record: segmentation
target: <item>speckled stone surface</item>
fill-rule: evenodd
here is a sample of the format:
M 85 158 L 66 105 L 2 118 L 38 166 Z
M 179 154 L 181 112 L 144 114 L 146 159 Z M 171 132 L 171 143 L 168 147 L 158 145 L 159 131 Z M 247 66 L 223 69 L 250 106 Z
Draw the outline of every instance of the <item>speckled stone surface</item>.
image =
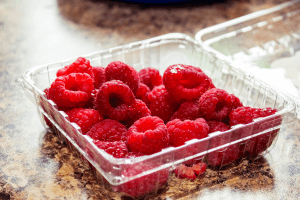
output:
M 26 69 L 43 64 L 81 55 L 95 51 L 153 37 L 171 32 L 181 32 L 194 37 L 199 30 L 228 20 L 284 2 L 283 0 L 264 0 L 232 1 L 200 5 L 168 7 L 151 7 L 104 1 L 93 2 L 86 0 L 30 0 L 26 1 L 18 0 L 0 0 L 0 149 L 0 199 L 122 199 L 121 195 L 115 192 L 109 187 L 96 180 L 94 175 L 89 168 L 77 155 L 70 151 L 57 135 L 47 131 L 42 125 L 36 111 L 36 106 L 15 86 L 14 79 L 22 75 Z M 245 160 L 235 167 L 230 167 L 217 171 L 208 169 L 202 177 L 192 182 L 172 177 L 168 183 L 155 194 L 143 198 L 148 199 L 299 199 L 300 193 L 300 121 L 296 120 L 281 131 L 274 149 L 262 159 L 252 162 Z

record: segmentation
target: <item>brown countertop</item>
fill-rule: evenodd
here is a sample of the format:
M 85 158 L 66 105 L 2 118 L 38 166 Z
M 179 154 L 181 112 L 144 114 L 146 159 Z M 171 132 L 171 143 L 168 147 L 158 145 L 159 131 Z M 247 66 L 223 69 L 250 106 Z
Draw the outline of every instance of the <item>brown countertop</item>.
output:
M 77 56 L 99 50 L 172 32 L 180 32 L 194 37 L 199 30 L 228 20 L 284 2 L 284 0 L 268 0 L 228 1 L 224 3 L 216 3 L 175 7 L 150 7 L 106 1 L 93 2 L 86 0 L 48 0 L 44 1 L 32 0 L 26 2 L 19 0 L 1 0 L 0 5 L 0 143 L 0 199 L 122 199 L 121 196 L 108 187 L 104 187 L 95 180 L 95 176 L 88 167 L 73 153 L 69 151 L 67 147 L 57 136 L 46 130 L 42 125 L 36 111 L 36 107 L 20 91 L 12 81 L 27 69 L 39 65 Z M 146 199 L 268 199 L 297 199 L 300 194 L 300 136 L 298 131 L 300 127 L 300 120 L 295 121 L 282 130 L 272 151 L 262 159 L 252 162 L 245 160 L 236 167 L 230 167 L 217 171 L 208 169 L 202 178 L 197 179 L 193 182 L 172 177 L 166 186 L 159 190 L 157 194 L 150 194 Z

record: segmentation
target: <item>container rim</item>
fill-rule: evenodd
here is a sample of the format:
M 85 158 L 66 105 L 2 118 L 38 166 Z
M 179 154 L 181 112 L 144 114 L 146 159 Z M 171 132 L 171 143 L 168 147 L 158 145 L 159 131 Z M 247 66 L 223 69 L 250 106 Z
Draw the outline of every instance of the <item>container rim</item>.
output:
M 259 11 L 240 17 L 221 23 L 207 28 L 203 29 L 196 33 L 195 38 L 199 43 L 200 44 L 207 46 L 212 42 L 210 40 L 204 41 L 202 39 L 203 36 L 208 33 L 218 31 L 216 30 L 221 30 L 227 27 L 235 25 L 241 23 L 266 15 L 280 10 L 284 8 L 292 6 L 295 4 L 300 2 L 300 0 L 291 0 L 291 1 L 283 3 L 274 7 L 266 9 Z

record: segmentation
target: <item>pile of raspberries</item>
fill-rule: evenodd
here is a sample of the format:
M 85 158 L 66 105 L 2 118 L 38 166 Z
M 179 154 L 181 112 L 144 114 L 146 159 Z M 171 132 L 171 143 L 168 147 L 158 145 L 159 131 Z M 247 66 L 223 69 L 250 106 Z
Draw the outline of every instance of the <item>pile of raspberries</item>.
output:
M 132 67 L 120 61 L 113 61 L 105 67 L 95 67 L 90 65 L 90 61 L 80 56 L 76 61 L 58 71 L 56 80 L 52 83 L 50 88 L 44 90 L 48 98 L 56 103 L 59 109 L 66 112 L 71 122 L 77 123 L 83 133 L 91 137 L 96 146 L 117 158 L 131 158 L 153 154 L 171 146 L 176 147 L 183 145 L 189 140 L 206 138 L 212 132 L 229 130 L 233 125 L 251 123 L 254 119 L 274 114 L 278 110 L 271 108 L 253 108 L 244 106 L 238 97 L 214 86 L 212 80 L 200 68 L 189 65 L 179 64 L 172 65 L 167 68 L 162 76 L 156 68 L 147 68 L 137 71 Z M 226 151 L 222 149 L 211 153 L 207 156 L 207 163 L 214 166 L 225 165 L 237 160 L 246 154 L 260 153 L 265 150 L 276 134 L 272 132 L 249 140 L 246 145 L 237 144 L 227 147 Z M 174 171 L 178 176 L 193 179 L 198 175 L 204 172 L 206 167 L 205 163 L 192 165 L 188 162 Z M 222 137 L 218 142 L 218 138 L 214 138 L 214 143 L 210 145 L 217 147 L 227 139 L 229 143 L 231 139 Z M 136 196 L 135 192 L 129 195 Z

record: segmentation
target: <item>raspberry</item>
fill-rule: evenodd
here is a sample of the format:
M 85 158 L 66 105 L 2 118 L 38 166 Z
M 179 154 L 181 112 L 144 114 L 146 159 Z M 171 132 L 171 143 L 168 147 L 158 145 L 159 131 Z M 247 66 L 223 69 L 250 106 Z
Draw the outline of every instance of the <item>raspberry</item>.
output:
M 264 109 L 247 107 L 239 107 L 231 112 L 229 116 L 230 118 L 230 125 L 233 126 L 239 124 L 247 124 L 253 122 L 253 118 L 254 119 L 261 117 L 265 117 L 273 114 L 277 112 L 277 109 L 267 108 Z
M 119 121 L 127 120 L 130 116 L 131 112 L 131 108 L 135 103 L 135 99 L 133 94 L 129 87 L 121 81 L 117 80 L 107 82 L 103 83 L 98 92 L 96 98 L 95 104 L 101 114 L 106 117 Z
M 172 65 L 168 67 L 164 73 L 163 78 L 163 82 L 167 90 L 174 98 L 177 102 L 182 103 L 188 101 L 194 101 L 198 99 L 203 93 L 210 89 L 215 87 L 213 84 L 211 79 L 203 72 L 198 68 L 189 65 L 177 64 L 176 65 Z
M 89 74 L 93 79 L 94 77 L 94 76 L 92 68 L 90 64 L 90 61 L 85 58 L 81 57 L 78 57 L 76 61 L 71 64 L 66 66 L 58 71 L 56 75 L 58 76 L 56 77 L 68 75 L 72 73 L 85 73 Z
M 200 119 L 198 119 L 194 121 L 188 120 L 182 121 L 179 119 L 175 119 L 167 123 L 167 130 L 169 134 L 170 140 L 170 146 L 175 146 L 175 147 L 183 145 L 186 141 L 193 139 L 200 139 L 206 137 L 207 137 L 209 129 L 208 125 L 204 119 L 198 118 Z
M 49 88 L 45 88 L 47 89 L 44 89 L 44 93 L 45 93 L 47 98 L 48 98 Z
M 172 97 L 165 88 L 164 85 L 162 85 L 155 87 L 148 95 L 148 97 L 150 104 L 149 108 L 152 116 L 157 116 L 161 118 L 164 122 L 168 122 L 175 111 L 177 107 L 177 103 L 173 101 L 173 99 Z
M 151 114 L 150 110 L 148 108 L 144 102 L 142 100 L 136 99 L 136 103 L 132 106 L 132 110 L 129 119 L 126 119 L 128 120 L 121 122 L 127 127 L 129 127 L 134 124 L 134 122 L 143 117 L 150 116 Z
M 273 109 L 269 107 L 264 109 L 258 108 L 244 107 L 240 107 L 230 112 L 230 125 L 243 124 L 247 124 L 253 122 L 253 119 L 270 116 L 276 113 L 278 109 Z M 242 143 L 245 145 L 243 150 L 244 156 L 257 157 L 258 154 L 266 150 L 272 143 L 278 133 L 279 129 L 270 131 L 263 134 L 250 139 Z M 280 125 L 283 119 L 279 116 L 275 116 L 262 122 L 257 122 L 252 125 L 254 126 L 248 126 L 240 128 L 240 137 L 243 138 L 260 132 L 273 127 Z M 268 127 L 264 127 L 265 124 Z
M 209 133 L 212 133 L 218 131 L 222 132 L 226 131 L 230 129 L 230 126 L 222 122 L 216 121 L 207 121 L 208 124 L 210 128 Z
M 127 158 L 134 158 L 142 156 L 146 155 L 145 154 L 138 152 L 130 152 L 124 157 Z
M 183 164 L 179 165 L 181 166 L 175 168 L 175 171 L 174 171 L 177 176 L 181 178 L 187 178 L 191 180 L 193 180 L 197 177 L 196 176 L 193 169 L 190 167 L 188 167 Z
M 207 160 L 210 166 L 217 166 L 219 167 L 227 165 L 231 163 L 240 159 L 242 155 L 240 149 L 240 145 L 238 144 L 232 144 L 234 145 L 227 146 L 227 147 L 216 150 L 208 154 Z M 228 137 L 222 136 L 224 137 L 217 137 L 212 139 L 211 142 L 211 147 L 209 148 L 214 148 L 231 142 L 230 138 L 230 134 Z
M 136 98 L 142 100 L 148 107 L 150 103 L 148 98 L 148 94 L 150 91 L 149 87 L 146 85 L 142 83 L 140 83 L 140 86 L 136 94 L 135 93 Z
M 106 119 L 96 124 L 91 128 L 87 134 L 88 135 L 95 140 L 105 141 L 109 142 L 118 141 L 122 141 L 126 142 L 127 134 L 127 130 L 125 126 L 119 122 L 114 120 L 108 119 Z
M 95 89 L 99 89 L 104 82 L 106 82 L 105 72 L 105 68 L 101 67 L 92 67 L 92 69 L 94 76 L 94 87 Z
M 201 115 L 207 120 L 224 121 L 228 120 L 230 111 L 240 106 L 242 106 L 242 104 L 238 98 L 233 95 L 231 95 L 224 90 L 222 89 L 214 88 L 212 89 L 207 91 L 200 97 L 199 102 L 199 107 Z
M 192 166 L 192 168 L 194 172 L 196 175 L 200 175 L 204 173 L 206 170 L 206 166 L 207 168 L 206 163 L 202 162 L 203 163 L 199 163 Z
M 217 150 L 208 154 L 208 163 L 213 166 L 222 166 L 227 165 L 237 160 L 241 157 L 240 149 L 240 145 L 238 144 L 233 144 L 233 145 Z M 218 131 L 222 132 L 226 131 L 230 129 L 230 126 L 222 122 L 216 121 L 209 121 L 207 122 L 210 127 L 210 129 L 209 133 L 212 133 Z M 214 148 L 225 144 L 231 142 L 231 134 L 228 134 L 224 135 L 215 137 L 217 138 L 212 138 L 211 143 L 211 148 Z
M 108 65 L 105 70 L 106 81 L 117 80 L 119 80 L 123 82 L 127 85 L 129 86 L 133 93 L 134 95 L 138 90 L 140 81 L 139 80 L 139 76 L 136 70 L 132 67 L 126 64 L 119 61 L 115 61 L 108 64 Z
M 119 186 L 119 191 L 127 194 L 133 197 L 137 197 L 143 195 L 144 195 L 162 186 L 168 181 L 169 175 L 169 170 L 168 169 L 164 169 L 145 175 L 127 182 Z M 137 163 L 137 164 L 131 166 L 122 173 L 122 176 L 125 177 L 129 178 L 135 176 L 144 172 L 151 169 L 155 168 L 155 165 Z
M 84 73 L 74 73 L 67 75 L 58 77 L 51 85 L 50 90 L 49 88 L 48 98 L 54 101 L 57 105 L 59 107 L 65 108 L 84 107 L 88 101 L 91 95 L 91 93 L 93 89 L 93 79 L 88 74 Z
M 97 110 L 92 109 L 78 108 L 74 108 L 74 109 L 67 111 L 66 112 L 66 113 L 69 117 L 70 122 L 73 122 L 77 124 L 81 129 L 83 134 L 87 133 L 91 128 L 94 125 L 99 122 L 103 120 L 103 118 L 99 113 Z
M 158 86 L 162 84 L 162 79 L 161 75 L 160 75 L 158 70 L 153 68 L 148 67 L 148 68 L 143 69 L 138 72 L 140 79 L 141 83 L 143 83 L 148 86 L 151 91 L 155 86 Z
M 193 180 L 198 176 L 202 174 L 206 171 L 206 163 L 197 163 L 199 164 L 195 164 L 191 167 L 185 166 L 187 165 L 182 164 L 176 168 L 175 167 L 175 171 L 174 171 L 177 176 L 181 178 L 187 178 L 191 180 Z
M 199 107 L 198 103 L 192 102 L 184 102 L 186 103 L 182 103 L 179 108 L 173 115 L 170 120 L 177 119 L 179 119 L 183 121 L 186 120 L 194 120 L 200 117 Z
M 135 122 L 129 129 L 127 133 L 127 143 L 130 150 L 134 152 L 140 152 L 144 154 L 152 154 L 160 151 L 164 148 L 168 147 L 169 145 L 169 135 L 168 135 L 166 126 L 163 121 L 159 118 L 157 117 L 148 116 L 140 119 Z
M 126 144 L 122 141 L 109 142 L 99 141 L 93 141 L 98 148 L 102 149 L 109 154 L 116 158 L 124 158 L 128 152 L 128 150 Z

